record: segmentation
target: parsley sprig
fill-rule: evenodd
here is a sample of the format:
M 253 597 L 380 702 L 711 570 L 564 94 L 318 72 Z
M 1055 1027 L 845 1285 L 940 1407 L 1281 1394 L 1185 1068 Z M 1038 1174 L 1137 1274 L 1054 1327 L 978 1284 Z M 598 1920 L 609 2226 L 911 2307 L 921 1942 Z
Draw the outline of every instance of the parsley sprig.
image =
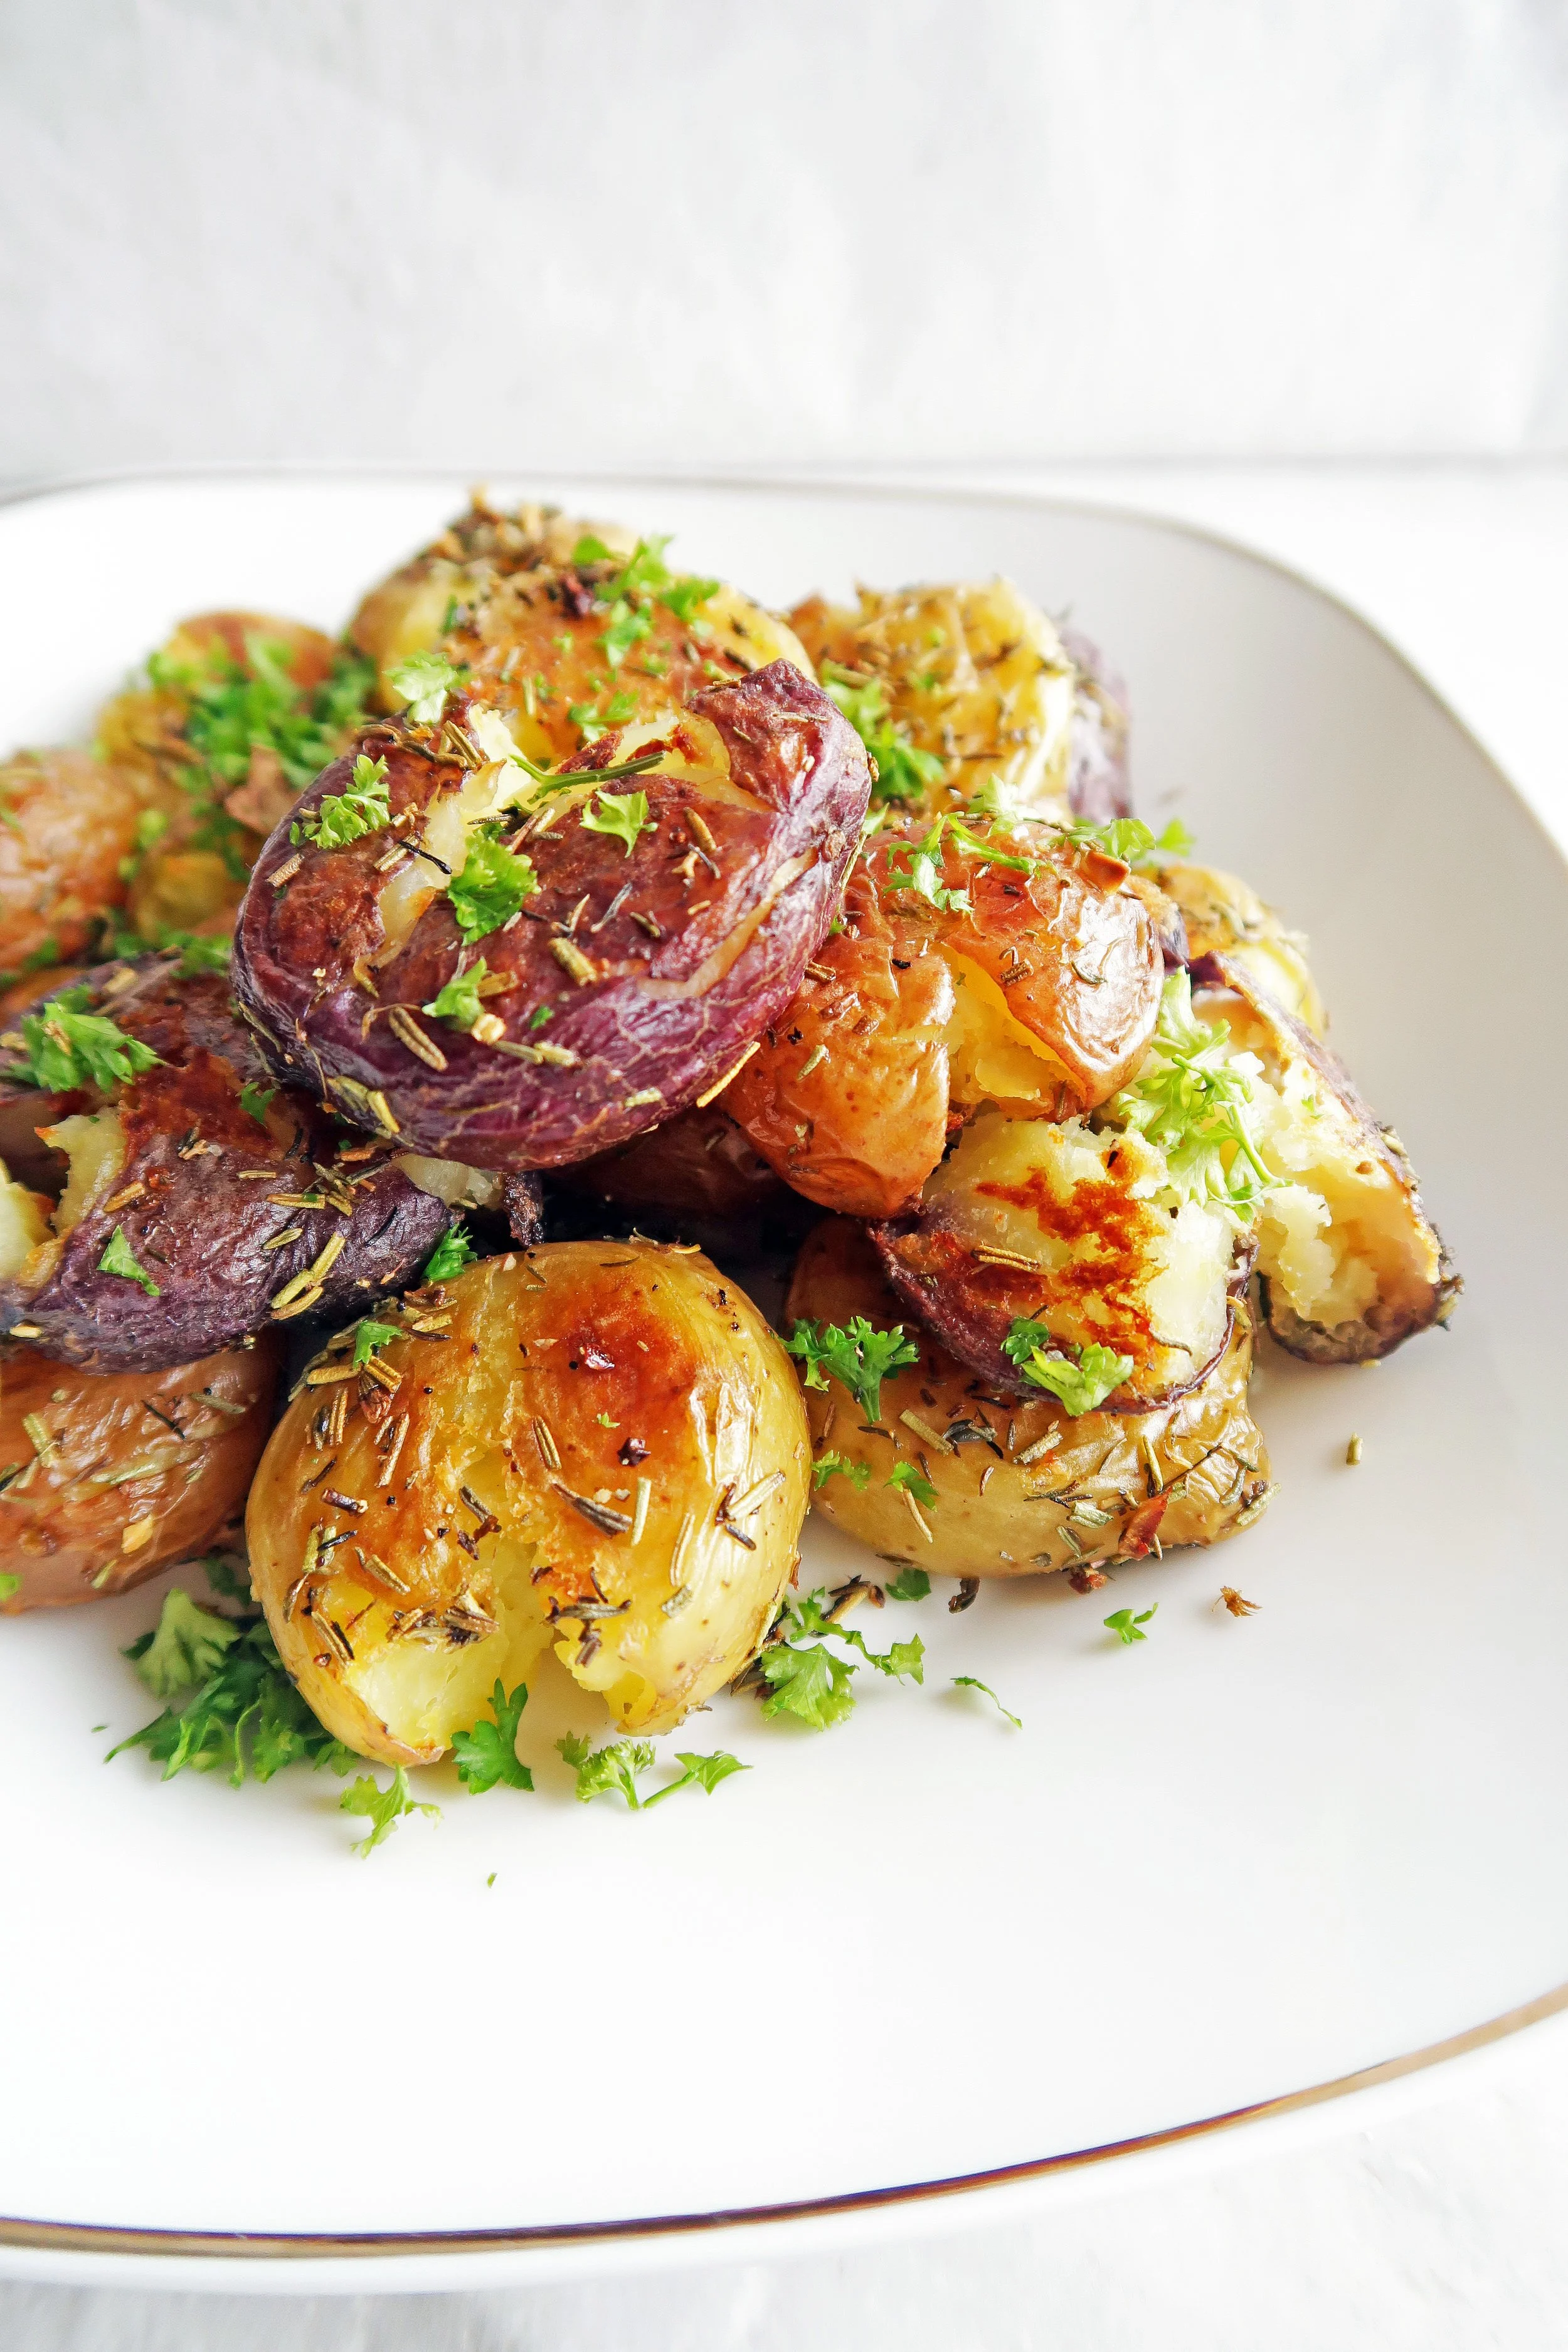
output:
M 423 1004 L 422 1010 L 428 1014 L 447 1021 L 454 1027 L 464 1032 L 471 1031 L 484 1010 L 479 984 L 487 975 L 487 961 L 482 957 L 471 965 L 461 966 L 444 985 L 434 999 Z
M 493 1721 L 478 1720 L 469 1730 L 458 1732 L 451 1742 L 459 1777 L 471 1793 L 484 1793 L 502 1785 L 531 1791 L 534 1785 L 531 1770 L 516 1756 L 516 1741 L 529 1691 L 521 1684 L 508 1697 L 502 1681 L 497 1678 L 490 1702 Z
M 825 660 L 820 670 L 823 688 L 860 737 L 877 770 L 872 790 L 873 800 L 889 803 L 915 802 L 942 782 L 947 769 L 942 757 L 914 746 L 906 727 L 891 719 L 883 679 Z
M 539 878 L 531 860 L 504 848 L 495 829 L 481 825 L 469 834 L 464 866 L 447 883 L 447 891 L 460 936 L 468 946 L 504 926 L 539 889 Z
M 828 1373 L 840 1381 L 873 1423 L 879 1421 L 881 1382 L 898 1370 L 919 1360 L 919 1346 L 906 1337 L 901 1324 L 882 1331 L 858 1315 L 845 1328 L 797 1319 L 784 1348 L 805 1362 L 804 1383 L 808 1388 L 824 1389 Z
M 160 1625 L 131 1644 L 125 1654 L 139 1664 L 157 1652 L 153 1672 L 165 1686 L 157 1694 L 174 1698 L 184 1685 L 197 1685 L 181 1706 L 173 1706 L 110 1750 L 111 1757 L 140 1747 L 163 1766 L 165 1780 L 184 1769 L 223 1770 L 236 1788 L 249 1775 L 261 1781 L 296 1761 L 328 1767 L 342 1777 L 360 1760 L 321 1726 L 284 1668 L 263 1620 L 234 1621 L 203 1610 L 178 1586 L 165 1595 Z
M 1165 859 L 1179 859 L 1189 855 L 1194 845 L 1192 835 L 1179 819 L 1173 819 L 1157 837 L 1143 821 L 1134 818 L 1116 818 L 1100 825 L 1080 820 L 1057 828 L 1074 848 L 1095 847 L 1137 871 Z
M 50 1091 L 69 1091 L 92 1086 L 105 1093 L 160 1062 L 161 1057 L 141 1040 L 129 1037 L 111 1018 L 80 1009 L 91 1000 L 91 989 L 84 985 L 63 989 L 37 1012 L 23 1014 L 19 1023 L 25 1048 L 22 1059 L 7 1066 L 6 1076 Z
M 460 684 L 466 673 L 437 651 L 426 650 L 415 653 L 387 671 L 388 684 L 406 699 L 406 717 L 416 728 L 433 725 L 440 720 L 448 693 Z
M 303 819 L 289 824 L 289 842 L 294 845 L 308 843 L 326 851 L 340 848 L 383 828 L 390 822 L 389 788 L 385 758 L 371 759 L 362 752 L 356 758 L 351 780 L 339 793 L 327 795 Z
M 1001 1349 L 1029 1382 L 1055 1396 L 1069 1417 L 1097 1409 L 1132 1370 L 1134 1360 L 1095 1342 L 1072 1349 L 1058 1339 L 1046 1323 L 1026 1318 L 1014 1318 Z
M 601 1795 L 620 1795 L 630 1810 L 648 1810 L 688 1786 L 700 1786 L 710 1793 L 731 1774 L 751 1769 L 722 1750 L 708 1756 L 677 1750 L 676 1760 L 683 1768 L 679 1776 L 645 1797 L 638 1791 L 638 1779 L 655 1765 L 655 1750 L 650 1741 L 632 1740 L 612 1743 L 595 1751 L 585 1737 L 568 1735 L 556 1742 L 557 1750 L 576 1774 L 575 1797 L 585 1803 Z
M 621 840 L 625 856 L 629 858 L 642 833 L 657 831 L 656 824 L 649 818 L 647 793 L 641 790 L 619 795 L 601 791 L 595 796 L 592 805 L 584 807 L 579 822 L 584 829 Z
M 360 1775 L 338 1800 L 341 1811 L 366 1818 L 371 1824 L 366 1836 L 353 1843 L 353 1851 L 365 1856 L 390 1836 L 402 1820 L 416 1812 L 438 1820 L 442 1810 L 436 1804 L 416 1801 L 411 1794 L 405 1767 L 395 1767 L 391 1783 L 384 1790 L 372 1775 Z
M 462 1220 L 458 1219 L 448 1229 L 425 1265 L 421 1276 L 421 1285 L 444 1281 L 452 1277 L 476 1260 L 478 1254 L 472 1245 Z
M 819 1589 L 805 1596 L 785 1595 L 766 1643 L 755 1661 L 756 1675 L 768 1690 L 762 1706 L 764 1717 L 788 1715 L 816 1729 L 827 1728 L 847 1718 L 855 1707 L 852 1678 L 863 1662 L 885 1676 L 923 1683 L 924 1645 L 919 1637 L 891 1643 L 887 1653 L 873 1652 L 859 1633 L 837 1616 L 826 1591 Z M 830 1641 L 841 1642 L 852 1654 L 844 1658 L 825 1645 Z
M 1136 1078 L 1106 1106 L 1107 1121 L 1141 1135 L 1163 1153 L 1173 1188 L 1183 1197 L 1218 1204 L 1242 1221 L 1249 1219 L 1277 1181 L 1259 1154 L 1253 1131 L 1251 1072 L 1257 1067 L 1251 1057 L 1231 1054 L 1228 1024 L 1200 1022 L 1193 1012 L 1189 976 L 1181 971 L 1166 980 L 1151 1050 Z

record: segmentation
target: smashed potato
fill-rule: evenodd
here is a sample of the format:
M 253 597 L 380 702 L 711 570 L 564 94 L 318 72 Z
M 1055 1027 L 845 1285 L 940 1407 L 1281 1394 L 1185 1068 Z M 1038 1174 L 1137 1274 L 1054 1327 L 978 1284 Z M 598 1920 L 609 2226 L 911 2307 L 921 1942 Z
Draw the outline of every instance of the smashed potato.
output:
M 1306 941 L 1302 935 L 1287 929 L 1279 917 L 1240 877 L 1215 869 L 1179 862 L 1158 867 L 1159 887 L 1182 912 L 1186 938 L 1185 960 L 1195 963 L 1210 954 L 1224 954 L 1256 979 L 1274 1001 L 1321 1039 L 1327 1034 L 1327 1013 L 1306 957 Z
M 1102 1581 L 1106 1566 L 1183 1545 L 1215 1543 L 1259 1517 L 1271 1496 L 1267 1450 L 1247 1406 L 1252 1327 L 1243 1307 L 1222 1353 L 1197 1386 L 1159 1410 L 1138 1415 L 1092 1411 L 1072 1418 L 1049 1397 L 1001 1394 L 924 1334 L 918 1361 L 882 1380 L 880 1422 L 873 1427 L 837 1382 L 805 1394 L 817 1469 L 816 1509 L 884 1559 L 956 1577 L 1008 1577 L 1061 1570 L 1087 1582 Z M 820 1224 L 801 1252 L 787 1304 L 790 1316 L 846 1327 L 857 1315 L 885 1329 L 900 1312 L 862 1229 L 846 1219 Z M 900 1465 L 909 1484 L 889 1484 Z
M 268 1433 L 281 1347 L 271 1339 L 161 1371 L 92 1375 L 64 1367 L 18 1345 L 0 1347 L 0 1571 L 20 1580 L 0 1604 L 6 1612 L 72 1604 L 126 1591 L 170 1562 L 200 1553 L 243 1514 L 247 1487 Z
M 104 918 L 123 902 L 127 887 L 121 869 L 132 856 L 149 802 L 134 773 L 76 750 L 21 751 L 0 763 L 0 979 L 10 982 L 32 970 L 67 963 L 98 937 Z
M 353 1331 L 308 1371 L 258 1471 L 247 1518 L 253 1581 L 281 1656 L 322 1724 L 363 1756 L 397 1764 L 432 1761 L 484 1712 L 497 1678 L 514 1688 L 548 1653 L 628 1731 L 661 1733 L 728 1682 L 759 1647 L 794 1571 L 809 1488 L 809 1442 L 789 1359 L 750 1302 L 700 1254 L 640 1242 L 561 1244 L 485 1263 L 378 1313 L 399 1332 L 354 1373 Z

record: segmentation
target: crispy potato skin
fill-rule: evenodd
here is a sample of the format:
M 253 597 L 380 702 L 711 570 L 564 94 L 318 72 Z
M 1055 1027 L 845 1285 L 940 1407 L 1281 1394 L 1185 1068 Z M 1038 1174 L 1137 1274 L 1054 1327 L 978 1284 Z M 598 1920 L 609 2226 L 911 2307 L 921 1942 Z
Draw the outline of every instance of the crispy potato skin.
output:
M 1130 718 L 1126 686 L 1094 643 L 1079 631 L 1065 626 L 1060 629 L 1061 642 L 1078 669 L 1069 743 L 1068 797 L 1073 815 L 1097 824 L 1132 814 L 1129 758 Z
M 281 1346 L 269 1336 L 251 1349 L 228 1351 L 155 1373 L 90 1374 L 69 1370 L 16 1344 L 0 1349 L 0 1471 L 19 1470 L 0 1490 L 0 1569 L 21 1579 L 20 1589 L 0 1606 L 6 1612 L 80 1603 L 129 1590 L 171 1561 L 199 1553 L 242 1515 L 248 1485 L 269 1431 Z M 40 1456 L 24 1423 L 31 1417 L 53 1443 Z
M 626 1211 L 729 1224 L 764 1214 L 786 1197 L 786 1189 L 727 1112 L 716 1105 L 690 1108 L 616 1152 L 574 1164 L 562 1171 L 561 1181 L 567 1188 Z
M 1250 974 L 1282 1009 L 1322 1040 L 1328 1030 L 1328 1015 L 1306 959 L 1304 938 L 1287 929 L 1278 913 L 1260 899 L 1244 880 L 1221 870 L 1178 863 L 1160 867 L 1159 886 L 1181 911 L 1186 942 L 1185 961 L 1200 964 L 1205 957 L 1222 954 Z
M 366 1091 L 380 1091 L 409 1145 L 491 1169 L 549 1167 L 595 1156 L 652 1127 L 710 1088 L 797 991 L 805 965 L 826 931 L 865 813 L 870 782 L 863 746 L 832 702 L 782 660 L 743 680 L 694 695 L 689 710 L 715 729 L 728 756 L 733 796 L 707 797 L 680 777 L 652 772 L 638 778 L 653 826 L 632 848 L 569 815 L 528 843 L 541 884 L 521 921 L 479 942 L 491 978 L 505 985 L 487 1004 L 509 1033 L 494 1045 L 439 1024 L 440 1071 L 416 1056 L 385 1016 L 398 1006 L 417 1024 L 461 961 L 461 940 L 447 897 L 436 894 L 376 973 L 377 997 L 367 999 L 353 969 L 384 951 L 378 863 L 394 835 L 384 830 L 339 850 L 311 850 L 283 888 L 271 884 L 292 851 L 285 830 L 273 837 L 257 867 L 237 929 L 232 977 L 239 1002 L 285 1067 L 317 1065 L 349 1114 L 363 1118 Z M 466 769 L 418 756 L 405 730 L 383 735 L 392 812 L 422 823 L 437 796 L 465 782 Z M 571 765 L 584 777 L 613 762 L 622 738 L 611 732 Z M 547 1011 L 552 1062 L 516 1058 L 538 1034 L 533 1017 Z M 310 806 L 347 781 L 340 761 L 302 799 Z M 562 967 L 568 934 L 586 967 Z M 682 721 L 673 718 L 668 740 L 681 757 Z
M 162 1057 L 105 1104 L 94 1094 L 47 1097 L 13 1086 L 0 1108 L 20 1124 L 30 1101 L 118 1119 L 124 1148 L 65 1237 L 46 1243 L 0 1290 L 0 1324 L 26 1323 L 41 1353 L 99 1372 L 184 1365 L 268 1325 L 270 1299 L 336 1238 L 345 1243 L 310 1308 L 324 1315 L 363 1307 L 375 1292 L 408 1278 L 450 1223 L 447 1202 L 414 1183 L 384 1153 L 342 1166 L 336 1181 L 353 1212 L 282 1205 L 274 1195 L 302 1195 L 317 1184 L 313 1165 L 331 1166 L 344 1141 L 329 1115 L 301 1091 L 277 1091 L 261 1124 L 239 1102 L 243 1084 L 270 1078 L 248 1035 L 229 1009 L 227 982 L 218 974 L 183 978 L 166 958 L 151 958 L 89 974 L 100 1008 Z M 101 1272 L 99 1263 L 117 1227 L 162 1294 L 153 1298 L 132 1279 Z M 274 1181 L 240 1181 L 241 1170 L 271 1169 Z M 294 1227 L 296 1237 L 269 1251 L 266 1243 Z
M 731 1679 L 759 1646 L 795 1567 L 810 1482 L 806 1422 L 788 1359 L 751 1303 L 702 1256 L 647 1243 L 549 1244 L 522 1260 L 489 1260 L 392 1311 L 406 1331 L 378 1360 L 401 1383 L 392 1396 L 362 1376 L 330 1454 L 319 1441 L 333 1387 L 303 1388 L 279 1425 L 253 1485 L 247 1521 L 254 1584 L 286 1664 L 323 1724 L 363 1754 L 385 1762 L 429 1762 L 485 1710 L 497 1677 L 512 1689 L 548 1651 L 630 1731 L 664 1731 Z M 647 1480 L 647 1511 L 637 1531 L 638 1478 Z
M 723 1104 L 777 1171 L 807 1198 L 841 1213 L 884 1219 L 910 1212 L 960 1118 L 979 1106 L 982 1063 L 954 1056 L 962 989 L 969 1038 L 994 1035 L 1021 1055 L 1047 1116 L 1066 1118 L 1099 1106 L 1126 1081 L 1145 1051 L 1157 1017 L 1164 962 L 1152 904 L 1117 860 L 1064 853 L 1045 828 L 994 829 L 989 838 L 1004 850 L 1033 858 L 1026 876 L 942 845 L 942 886 L 969 894 L 969 910 L 940 909 L 897 882 L 923 828 L 909 824 L 880 835 L 855 866 L 845 892 L 841 929 L 821 945 L 800 994 L 726 1091 Z
M 1064 1569 L 1073 1575 L 1171 1547 L 1219 1541 L 1258 1513 L 1269 1495 L 1268 1455 L 1247 1407 L 1252 1327 L 1243 1308 L 1224 1353 L 1197 1389 L 1155 1411 L 1137 1416 L 1100 1412 L 1069 1418 L 1048 1396 L 1021 1402 L 1000 1392 L 923 1334 L 921 1360 L 883 1382 L 881 1422 L 873 1431 L 838 1384 L 805 1393 L 815 1453 L 836 1452 L 871 1473 L 861 1492 L 843 1472 L 828 1477 L 814 1497 L 816 1510 L 884 1558 L 960 1577 L 1011 1577 Z M 862 1228 L 837 1218 L 819 1225 L 802 1250 L 788 1300 L 789 1316 L 843 1324 L 858 1314 L 883 1328 L 899 1320 L 900 1303 L 888 1286 Z M 937 1489 L 937 1502 L 916 1512 L 887 1479 L 900 1460 L 915 1465 Z M 1071 1514 L 1080 1505 L 1107 1515 L 1103 1525 Z
M 1415 1171 L 1396 1133 L 1378 1121 L 1338 1057 L 1306 1024 L 1278 1003 L 1238 954 L 1211 953 L 1194 963 L 1194 1007 L 1204 1018 L 1225 1018 L 1237 1045 L 1259 1055 L 1267 1079 L 1279 1085 L 1292 1063 L 1310 1073 L 1324 1123 L 1343 1140 L 1339 1159 L 1365 1181 L 1369 1203 L 1396 1203 L 1397 1246 L 1380 1250 L 1378 1294 L 1361 1316 L 1327 1325 L 1304 1319 L 1291 1308 L 1278 1282 L 1262 1274 L 1259 1286 L 1270 1334 L 1290 1353 L 1322 1365 L 1380 1360 L 1422 1330 L 1447 1321 L 1464 1285 L 1422 1200 Z
M 101 918 L 124 901 L 127 887 L 119 869 L 134 846 L 137 823 L 149 800 L 136 775 L 73 749 L 18 752 L 0 765 L 0 978 L 14 979 L 32 961 L 52 966 L 68 962 L 94 940 Z

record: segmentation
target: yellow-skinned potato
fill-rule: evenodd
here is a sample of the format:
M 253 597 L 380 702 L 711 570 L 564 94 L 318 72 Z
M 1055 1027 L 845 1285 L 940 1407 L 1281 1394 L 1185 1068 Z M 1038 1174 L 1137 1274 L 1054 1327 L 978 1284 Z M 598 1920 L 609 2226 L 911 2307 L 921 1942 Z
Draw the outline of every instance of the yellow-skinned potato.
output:
M 1328 1016 L 1306 957 L 1303 935 L 1287 929 L 1279 916 L 1241 878 L 1220 870 L 1179 862 L 1159 868 L 1159 886 L 1180 909 L 1184 921 L 1188 953 L 1194 961 L 1210 954 L 1226 954 L 1254 976 L 1273 999 L 1321 1038 L 1327 1034 Z
M 809 1489 L 809 1438 L 790 1360 L 749 1300 L 697 1252 L 638 1243 L 564 1243 L 480 1264 L 375 1315 L 401 1332 L 374 1354 L 375 1373 L 330 1378 L 353 1365 L 348 1333 L 319 1361 L 275 1433 L 253 1485 L 247 1522 L 254 1585 L 284 1662 L 323 1725 L 363 1755 L 390 1763 L 431 1762 L 485 1712 L 497 1678 L 513 1689 L 551 1650 L 581 1688 L 600 1694 L 620 1729 L 657 1735 L 729 1682 L 759 1646 L 794 1571 Z
M 836 1454 L 848 1466 L 828 1475 L 815 1497 L 817 1510 L 885 1559 L 957 1577 L 1008 1577 L 1061 1570 L 1075 1573 L 1182 1545 L 1214 1543 L 1259 1517 L 1270 1496 L 1267 1451 L 1247 1404 L 1252 1350 L 1250 1319 L 1240 1308 L 1226 1349 L 1200 1386 L 1169 1405 L 1142 1415 L 1091 1412 L 1071 1418 L 1047 1395 L 1031 1401 L 1001 1395 L 919 1329 L 920 1361 L 884 1380 L 877 1429 L 836 1381 L 805 1394 L 816 1457 Z M 834 1218 L 818 1226 L 801 1251 L 787 1306 L 791 1316 L 843 1326 L 858 1314 L 881 1329 L 900 1321 L 900 1310 L 858 1225 Z M 888 1480 L 897 1464 L 907 1464 L 936 1490 L 936 1502 L 923 1505 Z
M 73 749 L 18 752 L 0 763 L 0 979 L 12 979 L 34 967 L 58 965 L 80 954 L 96 938 L 101 919 L 125 899 L 125 883 L 120 869 L 135 846 L 138 822 L 147 804 L 142 782 L 133 772 Z

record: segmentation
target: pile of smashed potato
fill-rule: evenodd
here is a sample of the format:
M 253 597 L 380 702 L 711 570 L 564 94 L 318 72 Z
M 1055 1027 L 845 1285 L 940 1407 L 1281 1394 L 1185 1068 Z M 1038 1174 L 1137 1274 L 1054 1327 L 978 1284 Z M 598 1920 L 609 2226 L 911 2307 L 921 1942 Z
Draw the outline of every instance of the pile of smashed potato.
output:
M 1131 816 L 1123 690 L 1096 653 L 1004 582 L 860 593 L 855 610 L 812 598 L 782 620 L 722 583 L 671 572 L 662 541 L 482 500 L 365 598 L 342 643 L 277 617 L 226 612 L 190 619 L 101 715 L 93 749 L 22 751 L 0 769 L 0 1605 L 11 1612 L 91 1601 L 205 1554 L 237 1610 L 189 1610 L 187 1683 L 251 1659 L 258 1715 L 394 1767 L 434 1762 L 493 1720 L 514 1780 L 519 1686 L 562 1669 L 626 1734 L 658 1735 L 736 1681 L 809 1721 L 834 1720 L 835 1677 L 781 1671 L 860 1598 L 1058 1570 L 1087 1592 L 1117 1563 L 1244 1530 L 1274 1492 L 1248 1396 L 1256 1327 L 1312 1363 L 1367 1362 L 1448 1315 L 1458 1286 L 1396 1136 L 1375 1121 L 1332 1054 L 1301 941 L 1243 884 Z M 831 1599 L 791 1592 L 810 1507 L 868 1547 L 866 1576 Z M 777 1330 L 730 1270 L 790 1253 Z M 165 1762 L 217 1760 L 169 1709 L 150 1746 Z

